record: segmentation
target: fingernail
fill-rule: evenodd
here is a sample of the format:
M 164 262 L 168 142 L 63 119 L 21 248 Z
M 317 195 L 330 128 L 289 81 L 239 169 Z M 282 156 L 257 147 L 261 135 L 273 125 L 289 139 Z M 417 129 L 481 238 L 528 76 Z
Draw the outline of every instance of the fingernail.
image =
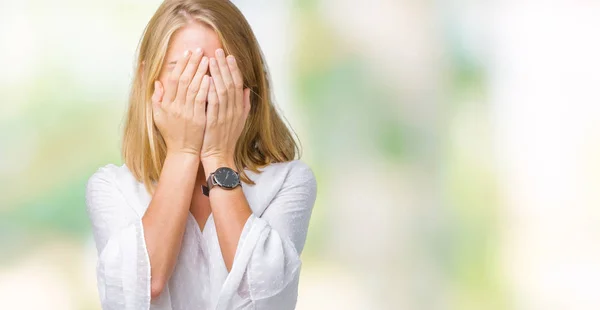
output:
M 217 64 L 217 62 L 215 58 L 210 58 L 210 64 L 214 66 L 218 65 Z
M 201 48 L 197 48 L 196 51 L 197 54 L 199 54 L 203 51 L 202 50 Z
M 233 65 L 234 63 L 235 65 L 236 60 L 235 62 L 235 57 L 231 55 L 227 57 L 228 62 Z
M 217 56 L 224 56 L 224 52 L 223 49 L 217 49 L 216 52 Z
M 184 57 L 186 57 L 190 54 L 189 50 L 186 50 L 184 53 Z
M 206 65 L 207 61 L 208 63 L 208 58 L 205 56 L 203 56 L 201 62 L 202 65 Z

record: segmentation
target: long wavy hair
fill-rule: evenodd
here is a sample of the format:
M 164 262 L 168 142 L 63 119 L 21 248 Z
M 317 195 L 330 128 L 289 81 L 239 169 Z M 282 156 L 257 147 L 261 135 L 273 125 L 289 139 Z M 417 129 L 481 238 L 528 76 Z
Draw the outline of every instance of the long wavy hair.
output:
M 164 163 L 167 151 L 166 143 L 153 121 L 151 98 L 154 88 L 154 82 L 159 76 L 171 37 L 175 31 L 192 22 L 202 23 L 212 28 L 217 34 L 226 53 L 235 56 L 239 67 L 243 75 L 244 85 L 251 89 L 251 108 L 245 126 L 236 146 L 234 160 L 236 168 L 243 182 L 254 185 L 253 181 L 249 179 L 243 169 L 259 172 L 258 168 L 274 163 L 294 160 L 300 151 L 290 128 L 286 126 L 272 102 L 268 70 L 261 50 L 255 36 L 243 14 L 229 0 L 166 0 L 160 6 L 146 27 L 139 45 L 126 118 L 122 143 L 122 155 L 125 163 L 137 180 L 143 183 L 148 191 L 153 194 Z

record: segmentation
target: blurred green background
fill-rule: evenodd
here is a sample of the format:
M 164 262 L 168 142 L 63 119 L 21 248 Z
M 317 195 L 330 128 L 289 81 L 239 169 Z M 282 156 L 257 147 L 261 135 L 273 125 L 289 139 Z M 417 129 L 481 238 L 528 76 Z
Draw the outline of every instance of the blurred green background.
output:
M 303 147 L 302 159 L 312 167 L 318 179 L 318 195 L 305 250 L 298 309 L 600 309 L 600 224 L 600 163 L 600 77 L 599 4 L 595 2 L 551 2 L 373 0 L 369 1 L 314 0 L 237 0 L 237 4 L 253 26 L 271 70 L 276 103 L 299 136 Z M 95 280 L 96 253 L 84 205 L 85 182 L 97 168 L 109 163 L 121 164 L 120 137 L 136 47 L 144 27 L 161 1 L 137 0 L 78 1 L 0 0 L 0 300 L 2 309 L 99 309 Z

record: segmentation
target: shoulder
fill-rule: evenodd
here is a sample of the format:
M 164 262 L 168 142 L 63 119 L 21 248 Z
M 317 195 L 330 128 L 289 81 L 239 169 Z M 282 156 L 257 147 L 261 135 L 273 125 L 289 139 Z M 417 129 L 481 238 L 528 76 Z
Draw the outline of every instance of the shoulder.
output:
M 289 186 L 302 186 L 309 190 L 313 190 L 316 191 L 317 184 L 315 175 L 312 169 L 308 164 L 301 160 L 293 160 L 295 161 L 288 162 L 285 170 L 286 172 L 285 184 Z
M 129 170 L 125 164 L 118 166 L 114 164 L 108 164 L 98 168 L 90 177 L 87 182 L 86 187 L 87 191 L 98 189 L 105 189 L 109 188 L 118 189 L 122 183 L 126 182 L 130 182 L 134 178 Z
M 124 175 L 129 172 L 127 168 L 124 164 L 120 166 L 113 164 L 108 164 L 98 168 L 90 177 L 88 180 L 88 185 L 93 184 L 100 182 L 107 182 L 114 183 L 120 178 Z
M 250 178 L 255 182 L 256 186 L 248 186 L 244 184 L 243 188 L 253 210 L 257 214 L 262 214 L 267 206 L 277 198 L 286 199 L 301 200 L 306 202 L 306 204 L 312 204 L 316 198 L 317 190 L 317 183 L 313 171 L 308 164 L 301 160 L 293 160 L 293 161 L 273 163 L 259 169 L 261 173 L 257 173 L 250 171 L 247 172 Z
M 125 164 L 119 166 L 114 164 L 108 164 L 97 169 L 89 178 L 86 184 L 86 204 L 89 211 L 102 206 L 120 206 L 123 204 L 131 205 L 132 196 L 134 196 L 139 189 L 139 184 L 128 168 Z
M 253 180 L 258 183 L 265 183 L 287 185 L 305 184 L 316 188 L 316 178 L 313 171 L 309 165 L 300 159 L 286 162 L 272 163 L 259 169 L 261 172 L 257 174 L 253 173 Z

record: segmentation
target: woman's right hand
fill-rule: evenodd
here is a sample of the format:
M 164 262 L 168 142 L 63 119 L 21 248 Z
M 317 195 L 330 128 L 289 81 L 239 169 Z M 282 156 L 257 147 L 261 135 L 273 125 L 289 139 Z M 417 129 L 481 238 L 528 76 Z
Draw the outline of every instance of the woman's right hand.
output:
M 187 50 L 169 75 L 165 88 L 157 79 L 152 99 L 152 105 L 154 121 L 166 143 L 168 153 L 189 153 L 199 156 L 202 148 L 206 121 L 205 108 L 209 86 L 209 80 L 207 75 L 208 63 L 208 58 L 203 56 L 203 50 L 199 48 L 192 53 Z

